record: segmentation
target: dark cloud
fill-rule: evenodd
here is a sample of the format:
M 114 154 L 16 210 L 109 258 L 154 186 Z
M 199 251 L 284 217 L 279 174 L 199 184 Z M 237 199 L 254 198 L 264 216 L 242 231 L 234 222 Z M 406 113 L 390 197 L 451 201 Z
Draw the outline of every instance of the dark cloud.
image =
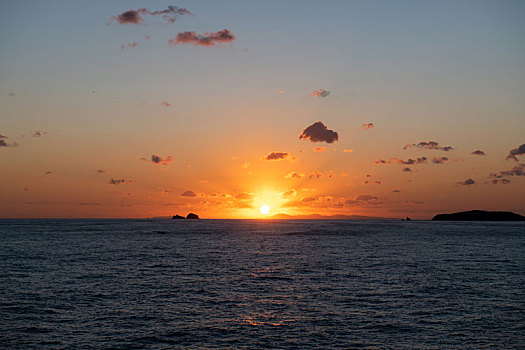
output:
M 207 47 L 214 46 L 218 43 L 224 43 L 233 42 L 235 38 L 234 34 L 226 29 L 213 33 L 207 32 L 203 34 L 198 34 L 193 31 L 188 31 L 180 33 L 175 38 L 169 39 L 169 44 L 173 45 L 184 44 L 192 44 L 195 46 L 202 46 Z
M 55 173 L 51 171 L 47 171 L 43 174 L 45 175 L 49 175 Z
M 358 195 L 355 199 L 355 200 L 360 201 L 371 201 L 378 200 L 378 197 L 371 195 Z
M 176 21 L 179 16 L 186 15 L 191 15 L 192 13 L 186 9 L 173 6 L 168 6 L 168 8 L 164 10 L 156 11 L 150 11 L 144 8 L 139 9 L 135 10 L 129 10 L 111 18 L 111 21 L 117 20 L 116 21 L 121 24 L 142 24 L 143 20 L 142 15 L 149 15 L 156 16 L 161 15 L 168 23 L 172 23 Z
M 433 163 L 436 164 L 443 164 L 448 161 L 450 160 L 446 157 L 434 157 L 433 159 Z
M 37 130 L 30 136 L 35 137 L 40 137 L 44 135 L 47 135 L 48 133 L 47 131 L 43 130 Z
M 396 164 L 409 165 L 413 165 L 422 164 L 427 162 L 427 158 L 425 157 L 418 157 L 420 158 L 412 159 L 410 158 L 406 160 L 404 160 L 396 158 L 391 158 L 391 159 L 387 161 L 382 159 L 375 161 L 374 164 L 392 164 L 392 163 Z
M 374 128 L 374 124 L 372 123 L 368 123 L 366 124 L 362 124 L 362 129 L 366 129 L 365 130 L 369 129 Z
M 98 169 L 97 172 L 99 174 L 105 173 L 105 170 L 101 169 Z
M 319 89 L 312 92 L 311 96 L 316 97 L 320 97 L 325 98 L 331 93 L 328 91 L 323 89 Z
M 408 167 L 406 167 L 401 170 L 404 172 L 412 172 L 412 169 Z
M 193 191 L 190 190 L 186 191 L 180 194 L 180 196 L 187 197 L 195 197 L 198 195 Z
M 16 143 L 8 143 L 5 141 L 9 138 L 8 137 L 0 134 L 0 147 L 15 147 L 19 145 Z
M 470 153 L 473 155 L 477 155 L 484 156 L 487 154 L 483 151 L 481 150 L 477 150 Z
M 300 141 L 302 139 L 310 140 L 312 142 L 323 142 L 332 143 L 338 140 L 338 133 L 332 130 L 328 129 L 326 125 L 320 121 L 319 121 L 304 129 L 302 133 L 299 137 Z
M 490 183 L 495 184 L 509 184 L 511 181 L 505 178 L 502 178 L 498 179 L 493 179 L 489 181 Z
M 278 160 L 287 158 L 289 155 L 288 153 L 284 152 L 273 152 L 264 158 L 267 160 Z
M 173 160 L 173 157 L 169 156 L 168 156 L 165 158 L 164 159 L 157 155 L 152 155 L 151 157 L 151 161 L 156 164 L 166 165 Z
M 115 185 L 117 185 L 127 183 L 131 183 L 135 182 L 133 180 L 117 179 L 111 178 L 108 182 L 108 184 Z
M 126 48 L 131 48 L 135 47 L 139 45 L 137 42 L 134 41 L 125 45 L 123 44 L 120 46 L 121 50 L 128 49 Z
M 510 150 L 508 155 L 506 158 L 506 160 L 513 160 L 518 161 L 518 160 L 517 156 L 525 154 L 525 144 L 523 144 L 518 147 L 514 149 Z
M 391 192 L 398 193 L 402 192 L 401 191 L 397 189 L 395 189 Z
M 454 148 L 450 146 L 441 146 L 437 143 L 439 142 L 431 141 L 423 141 L 416 144 L 408 144 L 403 147 L 403 149 L 411 148 L 412 147 L 428 149 L 432 150 L 436 150 L 449 151 L 454 150 Z
M 499 183 L 506 184 L 510 183 L 510 180 L 504 178 L 504 177 L 513 176 L 525 176 L 525 163 L 519 163 L 518 165 L 509 170 L 501 171 L 498 173 L 490 173 L 489 178 L 493 179 L 492 182 L 493 184 Z M 494 181 L 494 180 L 498 180 L 499 181 Z
M 476 183 L 473 179 L 470 178 L 464 181 L 458 182 L 455 184 L 459 185 L 468 186 L 472 185 Z

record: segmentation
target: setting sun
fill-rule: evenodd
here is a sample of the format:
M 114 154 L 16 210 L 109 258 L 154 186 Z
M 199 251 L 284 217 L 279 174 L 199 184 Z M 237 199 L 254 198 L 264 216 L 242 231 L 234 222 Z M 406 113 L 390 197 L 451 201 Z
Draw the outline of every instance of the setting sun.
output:
M 260 207 L 260 210 L 261 214 L 265 215 L 269 214 L 270 210 L 270 207 L 268 205 L 264 205 Z

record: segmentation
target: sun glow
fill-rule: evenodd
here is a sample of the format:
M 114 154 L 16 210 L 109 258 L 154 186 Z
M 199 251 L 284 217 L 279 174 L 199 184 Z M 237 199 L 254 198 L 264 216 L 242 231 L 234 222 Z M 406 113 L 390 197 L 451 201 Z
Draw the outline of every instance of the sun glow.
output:
M 260 210 L 259 208 L 261 214 L 265 215 L 269 214 L 270 210 L 270 207 L 268 205 L 264 205 L 260 207 Z

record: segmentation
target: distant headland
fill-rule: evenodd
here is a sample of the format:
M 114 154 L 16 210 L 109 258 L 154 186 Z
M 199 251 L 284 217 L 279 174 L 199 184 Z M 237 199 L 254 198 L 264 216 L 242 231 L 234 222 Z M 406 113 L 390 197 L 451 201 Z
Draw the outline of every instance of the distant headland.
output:
M 432 219 L 434 221 L 525 221 L 525 217 L 521 215 L 512 212 L 496 211 L 470 210 L 472 211 L 466 211 L 454 213 L 446 214 L 439 214 L 435 215 Z

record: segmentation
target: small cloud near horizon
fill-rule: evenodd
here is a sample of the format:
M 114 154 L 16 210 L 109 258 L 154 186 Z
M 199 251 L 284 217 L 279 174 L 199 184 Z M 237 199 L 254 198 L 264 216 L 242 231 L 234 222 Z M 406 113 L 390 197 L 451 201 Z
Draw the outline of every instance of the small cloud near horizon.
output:
M 132 180 L 118 179 L 111 178 L 108 182 L 108 184 L 115 185 L 117 185 L 127 183 L 132 183 L 136 181 Z
M 279 160 L 287 158 L 289 155 L 289 153 L 285 152 L 271 152 L 271 153 L 263 159 L 268 160 Z
M 304 129 L 299 138 L 300 140 L 304 139 L 313 142 L 321 142 L 332 143 L 338 140 L 338 133 L 333 130 L 328 129 L 326 125 L 322 122 L 318 121 Z
M 166 158 L 163 158 L 157 155 L 153 154 L 150 159 L 152 163 L 167 166 L 169 162 L 173 161 L 173 157 L 168 155 Z M 139 159 L 143 161 L 149 161 L 149 160 L 143 157 Z
M 486 156 L 486 153 L 484 151 L 480 150 L 476 150 L 470 153 L 472 155 Z
M 372 123 L 365 123 L 367 124 L 362 124 L 362 129 L 366 130 L 374 128 L 374 124 Z
M 472 179 L 470 178 L 464 181 L 457 182 L 456 185 L 469 186 L 474 185 L 476 182 Z
M 186 191 L 180 194 L 180 196 L 185 197 L 195 197 L 198 195 L 193 191 L 190 190 Z
M 19 145 L 15 142 L 12 143 L 8 143 L 5 141 L 9 138 L 8 137 L 0 134 L 0 147 L 16 147 Z

